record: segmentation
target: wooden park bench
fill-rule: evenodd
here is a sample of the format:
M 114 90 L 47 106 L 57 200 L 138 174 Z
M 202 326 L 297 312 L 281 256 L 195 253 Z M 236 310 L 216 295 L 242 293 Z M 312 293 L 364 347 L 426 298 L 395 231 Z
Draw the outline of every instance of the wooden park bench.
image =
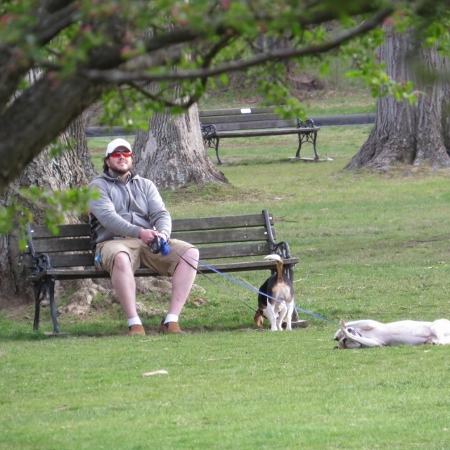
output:
M 308 159 L 318 161 L 319 157 L 316 147 L 317 134 L 320 128 L 314 125 L 313 119 L 308 119 L 304 122 L 300 119 L 296 117 L 291 119 L 282 119 L 279 115 L 274 113 L 275 107 L 268 108 L 249 108 L 235 109 L 205 110 L 199 111 L 199 115 L 203 140 L 206 147 L 214 148 L 219 165 L 222 164 L 219 154 L 219 145 L 221 139 L 266 136 L 289 135 L 298 135 L 298 146 L 295 154 L 295 158 L 300 158 L 300 152 L 303 144 L 307 142 L 312 143 L 314 154 L 314 158 Z
M 207 261 L 208 268 L 199 264 L 199 273 L 213 273 L 217 270 L 224 273 L 231 272 L 262 270 L 276 271 L 276 261 L 263 259 L 266 255 L 276 253 L 283 257 L 285 274 L 293 279 L 294 266 L 299 262 L 298 258 L 291 256 L 288 243 L 284 241 L 276 242 L 273 216 L 264 209 L 261 213 L 257 214 L 173 220 L 172 237 L 184 240 L 198 246 L 200 253 L 200 261 Z M 25 260 L 31 273 L 28 279 L 34 286 L 35 307 L 34 330 L 39 329 L 40 303 L 48 296 L 55 335 L 60 333 L 55 300 L 55 281 L 62 280 L 109 278 L 109 273 L 95 269 L 93 256 L 90 247 L 90 237 L 89 224 L 59 225 L 59 235 L 54 235 L 46 227 L 30 225 L 28 229 L 28 249 Z M 135 276 L 158 276 L 155 272 L 147 268 L 139 268 Z M 297 316 L 295 311 L 293 319 Z

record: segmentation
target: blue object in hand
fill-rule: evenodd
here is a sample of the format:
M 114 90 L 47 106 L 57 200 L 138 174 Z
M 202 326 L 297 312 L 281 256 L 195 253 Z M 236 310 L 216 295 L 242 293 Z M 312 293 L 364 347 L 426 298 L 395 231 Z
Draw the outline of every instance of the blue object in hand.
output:
M 163 239 L 158 237 L 159 236 L 155 236 L 151 244 L 149 244 L 150 249 L 152 253 L 156 254 L 160 253 L 164 256 L 168 254 L 169 252 L 169 246 L 167 242 Z
M 99 265 L 101 264 L 102 256 L 100 251 L 95 258 L 95 263 Z
M 161 238 L 160 240 L 161 242 L 161 254 L 164 256 L 168 254 L 170 249 L 168 244 L 165 240 Z

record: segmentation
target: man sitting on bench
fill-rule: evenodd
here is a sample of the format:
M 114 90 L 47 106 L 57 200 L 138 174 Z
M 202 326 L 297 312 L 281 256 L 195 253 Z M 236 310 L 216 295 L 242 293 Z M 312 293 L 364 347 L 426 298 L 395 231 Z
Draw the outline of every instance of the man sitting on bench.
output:
M 138 175 L 131 171 L 133 159 L 131 146 L 126 140 L 118 138 L 108 144 L 104 160 L 104 172 L 91 182 L 90 187 L 99 193 L 99 197 L 90 201 L 91 246 L 95 256 L 95 265 L 110 273 L 112 284 L 128 319 L 129 335 L 144 335 L 145 331 L 136 309 L 136 285 L 134 273 L 141 265 L 151 268 L 163 276 L 172 276 L 172 294 L 168 314 L 159 327 L 159 331 L 165 333 L 185 333 L 179 328 L 178 319 L 195 279 L 199 250 L 192 245 L 183 241 L 172 239 L 169 247 L 157 253 L 150 246 L 156 237 L 168 241 L 172 227 L 171 218 L 156 187 L 153 182 Z

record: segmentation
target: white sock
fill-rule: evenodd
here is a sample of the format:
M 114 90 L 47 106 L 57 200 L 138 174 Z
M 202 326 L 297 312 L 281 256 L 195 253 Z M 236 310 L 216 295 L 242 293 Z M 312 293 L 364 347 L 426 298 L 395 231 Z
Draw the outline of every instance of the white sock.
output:
M 142 325 L 142 322 L 139 316 L 136 316 L 136 317 L 128 319 L 128 325 L 129 327 L 133 325 Z
M 169 322 L 178 322 L 178 315 L 173 314 L 169 313 L 166 317 L 164 321 L 164 325 L 165 324 Z

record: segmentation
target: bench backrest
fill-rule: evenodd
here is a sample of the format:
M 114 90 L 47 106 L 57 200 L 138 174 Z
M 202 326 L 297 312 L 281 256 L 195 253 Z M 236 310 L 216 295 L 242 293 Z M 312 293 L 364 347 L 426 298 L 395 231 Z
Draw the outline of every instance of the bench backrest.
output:
M 217 131 L 253 130 L 260 129 L 283 128 L 297 127 L 297 116 L 290 119 L 282 119 L 279 115 L 274 113 L 275 107 L 270 107 L 266 108 L 253 108 L 210 110 L 199 111 L 200 122 L 204 125 L 214 124 Z
M 200 251 L 200 259 L 207 260 L 230 258 L 244 258 L 265 256 L 274 252 L 275 231 L 273 227 L 273 217 L 265 210 L 260 214 L 187 219 L 173 219 L 173 225 L 172 238 L 182 239 L 199 247 Z M 30 249 L 36 256 L 46 252 L 50 257 L 51 268 L 88 267 L 94 267 L 93 256 L 90 247 L 90 237 L 89 224 L 75 224 L 59 226 L 59 233 L 56 237 L 44 226 L 30 226 L 31 241 L 29 245 Z M 31 256 L 26 265 L 31 268 Z

